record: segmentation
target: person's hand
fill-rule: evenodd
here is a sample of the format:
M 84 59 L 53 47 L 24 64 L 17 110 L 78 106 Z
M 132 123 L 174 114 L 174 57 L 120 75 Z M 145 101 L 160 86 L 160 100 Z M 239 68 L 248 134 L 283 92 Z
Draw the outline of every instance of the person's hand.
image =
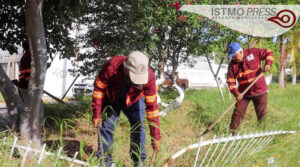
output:
M 243 94 L 239 93 L 236 97 L 237 102 L 238 101 L 242 99 L 243 99 Z
M 160 149 L 160 141 L 158 140 L 152 140 L 152 146 L 153 150 L 160 151 L 161 147 Z
M 102 125 L 102 118 L 95 118 L 91 121 L 93 121 L 93 124 L 95 128 L 103 126 Z
M 265 65 L 263 71 L 266 72 L 270 71 L 270 67 L 271 69 L 270 65 Z

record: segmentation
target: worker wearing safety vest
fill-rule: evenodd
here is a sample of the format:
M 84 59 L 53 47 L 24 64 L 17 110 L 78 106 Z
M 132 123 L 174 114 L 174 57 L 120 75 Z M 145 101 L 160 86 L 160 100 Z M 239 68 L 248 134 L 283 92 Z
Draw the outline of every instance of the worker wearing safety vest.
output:
M 31 76 L 31 56 L 29 42 L 27 39 L 24 39 L 22 46 L 24 50 L 23 51 L 23 55 L 21 58 L 19 66 L 19 81 L 14 81 L 14 84 L 19 88 L 18 91 L 21 98 L 24 103 L 26 99 L 27 101 L 29 96 L 29 91 L 28 86 L 29 88 L 29 83 Z M 39 115 L 39 119 L 40 125 L 43 125 L 44 113 L 44 105 L 41 99 L 40 111 Z
M 160 147 L 159 143 L 160 139 L 159 118 L 159 111 L 157 103 L 157 99 L 155 81 L 155 76 L 152 70 L 148 66 L 148 57 L 139 51 L 135 51 L 126 56 L 116 56 L 112 58 L 105 64 L 103 66 L 96 78 L 94 83 L 93 100 L 92 98 L 93 115 L 92 119 L 95 127 L 101 126 L 100 130 L 100 139 L 98 143 L 98 149 L 97 156 L 100 157 L 104 153 L 106 166 L 111 166 L 113 163 L 110 147 L 113 142 L 113 131 L 120 115 L 120 109 L 125 114 L 129 121 L 131 126 L 130 143 L 130 155 L 133 162 L 134 166 L 138 166 L 143 165 L 146 158 L 145 145 L 145 128 L 143 122 L 146 113 L 150 130 L 152 145 L 154 150 L 159 151 Z
M 269 71 L 273 62 L 273 52 L 269 49 L 264 49 L 252 48 L 243 50 L 238 42 L 233 42 L 228 46 L 229 52 L 228 58 L 232 58 L 229 64 L 227 76 L 227 83 L 231 92 L 236 96 L 237 102 L 234 109 L 231 121 L 230 127 L 232 134 L 235 134 L 245 114 L 248 105 L 250 101 L 253 101 L 255 108 L 256 113 L 259 123 L 266 116 L 267 106 L 267 96 L 268 88 L 264 77 L 261 77 L 250 89 L 243 97 L 242 93 L 261 73 Z M 265 64 L 263 68 L 262 68 L 261 60 L 265 60 Z M 236 83 L 236 79 L 238 84 L 238 89 Z
M 18 87 L 21 88 L 26 89 L 28 88 L 28 84 L 30 79 L 31 67 L 31 57 L 29 44 L 28 40 L 24 40 L 22 44 L 23 50 L 24 48 L 23 55 L 21 58 L 19 66 L 19 80 Z

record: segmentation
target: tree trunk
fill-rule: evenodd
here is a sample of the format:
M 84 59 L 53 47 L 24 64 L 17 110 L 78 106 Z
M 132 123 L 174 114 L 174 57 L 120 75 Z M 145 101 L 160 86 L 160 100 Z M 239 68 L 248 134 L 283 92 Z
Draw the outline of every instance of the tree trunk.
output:
M 19 129 L 19 121 L 18 123 L 19 115 L 20 113 L 24 113 L 24 106 L 22 101 L 20 97 L 16 87 L 14 87 L 14 86 L 6 74 L 1 65 L 0 66 L 0 91 L 2 94 L 8 109 L 8 113 L 10 117 L 12 125 L 12 129 L 15 131 L 18 131 Z
M 225 101 L 222 89 L 220 86 L 217 76 L 218 76 L 219 70 L 223 61 L 223 58 L 219 66 L 217 73 L 215 74 L 210 62 L 209 57 L 208 59 L 208 55 L 206 55 L 207 61 L 209 65 L 211 71 L 216 82 L 220 95 L 222 99 L 222 102 L 225 103 Z
M 178 63 L 175 63 L 173 64 L 172 65 L 173 70 L 172 68 L 173 72 L 172 70 L 172 76 L 175 82 L 176 79 L 177 78 L 175 78 L 178 67 Z
M 180 52 L 179 51 L 177 52 L 173 50 L 172 53 L 173 54 L 168 56 L 170 57 L 170 56 L 172 57 L 171 61 L 172 65 L 172 73 L 173 81 L 176 82 L 176 78 L 174 77 L 176 77 L 176 73 L 179 65 L 178 63 L 179 57 Z
M 160 56 L 159 69 L 159 75 L 164 74 L 165 60 L 165 56 L 161 53 L 160 52 Z
M 292 76 L 292 84 L 295 85 L 296 85 L 297 76 L 295 72 Z
M 39 120 L 41 100 L 45 78 L 46 71 L 47 65 L 47 53 L 43 22 L 42 13 L 43 0 L 27 0 L 25 5 L 26 15 L 26 19 L 27 31 L 29 39 L 31 55 L 32 59 L 31 64 L 31 78 L 29 84 L 28 93 L 28 100 L 24 100 L 25 109 L 25 113 L 21 115 L 21 136 L 26 140 L 32 140 L 37 146 L 41 146 L 41 142 L 40 125 Z
M 232 95 L 229 88 L 227 84 L 226 85 L 226 89 L 228 96 L 229 100 L 233 99 L 232 98 Z
M 285 62 L 284 58 L 285 56 L 284 39 L 284 35 L 281 35 L 280 38 L 280 54 L 279 63 L 280 61 L 279 65 L 280 63 L 279 67 L 280 65 L 279 70 L 280 70 L 279 73 L 279 87 L 281 88 L 285 88 L 285 79 L 284 81 L 285 75 L 285 65 L 284 60 Z

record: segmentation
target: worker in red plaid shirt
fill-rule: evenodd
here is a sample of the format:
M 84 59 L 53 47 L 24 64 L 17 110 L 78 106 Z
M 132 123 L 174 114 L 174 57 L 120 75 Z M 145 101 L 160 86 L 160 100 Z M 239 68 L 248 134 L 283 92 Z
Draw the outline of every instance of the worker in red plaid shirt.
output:
M 267 108 L 267 96 L 268 88 L 264 77 L 261 77 L 250 89 L 243 97 L 242 93 L 262 72 L 266 72 L 270 70 L 272 64 L 274 59 L 272 50 L 268 49 L 264 49 L 252 48 L 243 50 L 238 42 L 233 42 L 228 46 L 229 52 L 228 58 L 232 58 L 229 64 L 227 76 L 227 83 L 231 92 L 235 95 L 237 101 L 232 117 L 230 128 L 233 134 L 235 134 L 245 114 L 248 105 L 250 101 L 253 101 L 255 108 L 256 113 L 259 123 L 266 116 Z M 262 61 L 266 61 L 263 67 L 262 65 Z

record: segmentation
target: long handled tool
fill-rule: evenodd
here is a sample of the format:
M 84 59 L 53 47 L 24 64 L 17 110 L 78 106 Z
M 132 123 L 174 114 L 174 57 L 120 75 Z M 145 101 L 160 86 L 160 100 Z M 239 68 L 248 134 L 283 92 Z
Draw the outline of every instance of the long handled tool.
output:
M 220 116 L 200 135 L 203 136 L 211 130 L 222 118 L 227 112 L 231 110 L 231 109 L 237 102 L 237 100 L 231 104 L 226 110 L 222 112 Z M 242 95 L 244 96 L 245 92 L 246 94 L 248 90 L 263 76 L 263 73 L 262 73 L 257 77 L 256 77 L 254 81 L 243 91 Z
M 154 150 L 152 154 L 151 163 L 150 162 L 150 167 L 154 167 L 155 159 L 156 161 L 156 156 L 158 151 L 156 150 Z
M 105 159 L 104 152 L 103 143 L 101 139 L 101 133 L 100 132 L 101 126 L 98 125 L 97 128 L 97 133 L 100 147 L 101 155 L 99 158 L 102 156 L 103 156 L 102 161 L 101 160 L 102 165 L 105 165 Z

